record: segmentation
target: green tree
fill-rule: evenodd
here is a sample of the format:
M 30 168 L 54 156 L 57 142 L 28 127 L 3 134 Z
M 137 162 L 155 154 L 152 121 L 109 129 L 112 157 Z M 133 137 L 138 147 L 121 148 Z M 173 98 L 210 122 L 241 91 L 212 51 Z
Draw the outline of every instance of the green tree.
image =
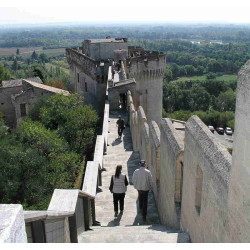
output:
M 26 119 L 21 123 L 19 131 L 18 131 L 21 142 L 29 147 L 38 151 L 42 155 L 46 157 L 51 163 L 50 168 L 46 170 L 50 173 L 47 176 L 51 191 L 55 188 L 67 188 L 72 187 L 74 181 L 76 176 L 79 171 L 81 165 L 80 156 L 75 153 L 70 151 L 68 144 L 63 138 L 61 138 L 57 130 L 46 129 L 44 125 L 39 122 Z
M 32 55 L 31 56 L 32 61 L 33 60 L 37 60 L 38 58 L 38 53 L 37 55 L 36 51 L 33 51 Z
M 45 80 L 45 72 L 43 68 L 41 67 L 36 67 L 33 69 L 33 73 L 35 77 L 40 77 L 40 78 L 42 81 L 43 83 Z
M 173 73 L 170 67 L 166 67 L 165 75 L 164 76 L 164 80 L 166 80 L 168 82 L 172 80 L 173 80 Z
M 1 140 L 0 145 L 0 159 L 1 157 L 0 166 L 1 169 L 0 174 L 0 203 L 21 203 L 26 206 L 33 205 L 37 208 L 44 209 L 48 209 L 45 207 L 40 207 L 39 203 L 43 203 L 48 196 L 51 190 L 48 190 L 47 185 L 48 182 L 47 179 L 48 170 L 50 165 L 49 161 L 44 157 L 39 154 L 36 150 L 29 148 L 23 147 L 18 141 L 14 141 L 8 138 L 9 135 L 6 135 L 4 140 Z
M 226 125 L 232 129 L 233 130 L 234 130 L 234 126 L 235 120 L 234 119 L 229 121 L 228 121 Z
M 39 60 L 43 63 L 45 63 L 49 61 L 48 57 L 45 53 L 41 53 L 39 56 Z
M 0 66 L 0 84 L 1 82 L 1 81 L 5 80 L 9 80 L 11 76 L 9 71 L 5 69 L 3 65 L 1 63 Z
M 210 105 L 210 98 L 209 94 L 205 89 L 205 88 L 195 85 L 194 84 L 190 90 L 189 100 L 188 100 L 191 112 L 192 111 L 200 110 L 204 111 L 208 110 Z
M 216 78 L 216 74 L 212 72 L 210 72 L 206 75 L 206 79 L 210 80 L 211 79 L 215 79 Z
M 222 112 L 225 111 L 235 111 L 236 99 L 236 92 L 235 92 L 231 89 L 230 89 L 225 92 L 220 93 L 220 94 L 217 99 L 217 109 Z
M 51 96 L 49 95 L 45 95 L 41 97 L 29 107 L 28 116 L 29 117 L 34 121 L 40 121 L 41 119 L 40 114 L 40 110 L 42 107 L 46 107 L 47 103 L 46 105 L 48 98 Z
M 83 100 L 81 96 L 77 94 L 73 94 L 68 97 L 61 95 L 56 95 L 52 96 L 41 106 L 40 110 L 40 114 L 41 122 L 48 128 L 54 130 L 58 129 L 59 133 L 64 137 L 69 144 L 71 149 L 72 150 L 80 154 L 86 153 L 90 147 L 93 143 L 95 136 L 95 129 L 98 117 L 95 111 L 89 106 L 83 106 Z
M 17 58 L 15 58 L 13 63 L 11 67 L 13 69 L 11 70 L 17 71 L 19 67 L 18 68 L 18 63 Z

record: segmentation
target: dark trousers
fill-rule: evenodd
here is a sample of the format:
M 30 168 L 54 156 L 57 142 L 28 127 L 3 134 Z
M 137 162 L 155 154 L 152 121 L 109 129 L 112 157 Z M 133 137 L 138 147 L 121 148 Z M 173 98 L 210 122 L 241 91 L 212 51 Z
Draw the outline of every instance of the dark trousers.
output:
M 123 211 L 124 209 L 124 203 L 125 193 L 113 193 L 113 197 L 114 211 L 117 212 L 118 212 L 118 200 L 120 204 L 120 211 Z
M 147 213 L 147 207 L 148 199 L 148 195 L 149 191 L 138 190 L 138 196 L 139 194 L 138 198 L 139 202 L 139 207 L 142 211 L 143 218 L 144 217 L 146 217 Z
M 124 129 L 119 127 L 118 128 L 118 135 L 121 136 L 122 134 Z

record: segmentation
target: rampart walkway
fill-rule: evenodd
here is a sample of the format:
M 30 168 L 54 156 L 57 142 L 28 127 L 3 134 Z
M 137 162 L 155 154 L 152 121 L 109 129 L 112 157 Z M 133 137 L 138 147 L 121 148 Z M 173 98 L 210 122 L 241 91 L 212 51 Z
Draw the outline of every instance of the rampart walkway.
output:
M 180 233 L 169 230 L 164 226 L 160 224 L 157 210 L 152 191 L 149 195 L 148 213 L 147 222 L 143 222 L 142 217 L 138 210 L 137 192 L 132 185 L 132 176 L 135 169 L 139 167 L 139 163 L 140 157 L 138 152 L 133 152 L 132 141 L 129 127 L 125 128 L 122 140 L 118 139 L 116 123 L 119 114 L 115 112 L 111 112 L 109 120 L 109 129 L 108 142 L 109 144 L 107 154 L 104 158 L 104 164 L 106 171 L 102 173 L 102 192 L 98 193 L 95 200 L 96 208 L 96 219 L 101 222 L 101 227 L 92 227 L 93 230 L 82 233 L 79 238 L 79 242 L 91 242 L 95 243 L 102 242 L 169 242 L 188 242 L 188 237 L 185 233 Z M 113 200 L 112 195 L 109 190 L 110 178 L 115 173 L 115 169 L 118 164 L 123 165 L 123 171 L 127 176 L 129 180 L 129 184 L 125 199 L 125 206 L 123 215 L 119 214 L 117 218 L 114 218 Z M 124 114 L 123 117 L 126 123 L 127 119 L 126 114 Z

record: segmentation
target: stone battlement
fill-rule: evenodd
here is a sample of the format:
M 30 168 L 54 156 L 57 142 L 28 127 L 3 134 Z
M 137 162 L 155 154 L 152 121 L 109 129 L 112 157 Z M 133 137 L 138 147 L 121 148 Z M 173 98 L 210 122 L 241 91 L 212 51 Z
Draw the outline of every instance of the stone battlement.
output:
M 150 51 L 141 51 L 140 53 L 133 57 L 129 57 L 126 61 L 126 63 L 127 73 L 129 77 L 134 77 L 135 79 L 139 79 L 143 78 L 148 79 L 155 79 L 162 78 L 165 72 L 166 58 L 166 54 L 162 52 Z
M 139 52 L 134 56 L 130 56 L 127 60 L 127 64 L 130 64 L 134 62 L 145 62 L 153 60 L 161 60 L 166 58 L 166 54 L 164 52 L 152 51 L 147 51 L 143 50 Z
M 98 62 L 92 59 L 84 54 L 79 50 L 78 51 L 77 48 L 72 49 L 66 49 L 66 52 L 67 62 L 70 64 L 68 65 L 75 64 L 80 68 L 87 74 L 93 77 L 92 78 L 96 77 L 95 76 L 95 72 L 96 66 L 101 62 Z

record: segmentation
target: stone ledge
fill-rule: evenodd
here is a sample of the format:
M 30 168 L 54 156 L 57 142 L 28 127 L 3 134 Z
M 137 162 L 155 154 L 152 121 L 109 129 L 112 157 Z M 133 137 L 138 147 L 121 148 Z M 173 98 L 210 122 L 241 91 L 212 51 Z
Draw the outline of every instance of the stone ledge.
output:
M 138 118 L 141 123 L 142 120 L 147 121 L 147 120 L 144 110 L 142 106 L 139 106 L 137 111 L 138 113 Z
M 155 121 L 151 121 L 149 125 L 149 131 L 151 132 L 149 132 L 152 136 L 154 144 L 154 145 L 157 149 L 160 145 L 160 131 L 158 126 L 156 122 Z
M 142 126 L 144 126 L 142 128 L 143 134 L 147 144 L 149 143 L 149 127 L 148 123 L 145 122 Z
M 1 204 L 0 207 L 0 222 L 1 220 L 0 229 L 0 243 L 27 243 L 27 237 L 25 229 L 25 224 L 22 205 L 16 204 Z
M 170 143 L 171 148 L 172 148 L 176 158 L 178 157 L 180 153 L 184 151 L 184 142 L 180 140 L 177 133 L 174 128 L 170 119 L 166 118 L 164 120 L 163 118 L 160 125 L 161 129 L 161 135 L 167 138 L 169 143 Z
M 217 178 L 220 184 L 228 191 L 229 176 L 232 165 L 232 157 L 226 149 L 216 138 L 210 131 L 206 125 L 200 120 L 198 116 L 194 115 L 187 121 L 186 126 L 186 135 L 188 134 L 193 137 L 196 142 L 202 151 L 204 156 L 208 160 L 210 164 L 209 163 L 210 168 L 214 174 L 212 177 Z

